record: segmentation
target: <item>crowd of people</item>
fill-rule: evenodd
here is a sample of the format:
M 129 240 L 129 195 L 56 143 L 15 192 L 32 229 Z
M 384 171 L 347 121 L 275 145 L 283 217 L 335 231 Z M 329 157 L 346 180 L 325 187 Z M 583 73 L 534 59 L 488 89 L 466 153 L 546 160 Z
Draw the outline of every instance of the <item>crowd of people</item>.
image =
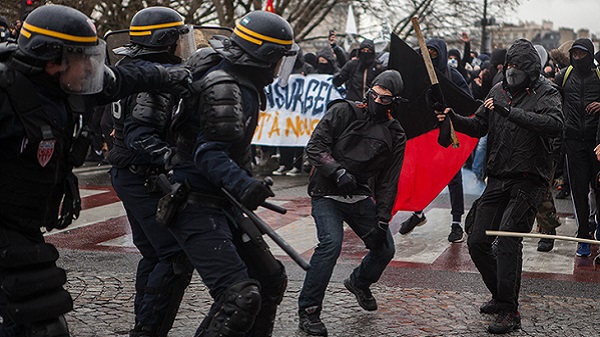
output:
M 214 301 L 194 336 L 271 336 L 276 315 L 288 283 L 284 265 L 269 251 L 252 212 L 274 195 L 269 182 L 252 175 L 255 154 L 251 143 L 260 110 L 265 108 L 265 87 L 274 81 L 277 69 L 289 67 L 297 74 L 329 74 L 335 86 L 345 86 L 345 98 L 331 101 L 305 147 L 281 147 L 277 175 L 303 175 L 305 163 L 312 168 L 308 185 L 318 241 L 298 299 L 299 328 L 310 335 L 327 336 L 327 329 L 321 317 L 326 291 L 344 240 L 343 221 L 362 239 L 368 252 L 343 284 L 365 311 L 379 309 L 370 287 L 377 282 L 396 252 L 389 225 L 407 140 L 405 131 L 395 116 L 402 114 L 404 80 L 399 71 L 387 68 L 388 54 L 377 55 L 373 40 L 366 39 L 348 53 L 337 44 L 335 31 L 330 31 L 328 46 L 315 53 L 303 53 L 295 42 L 292 26 L 280 16 L 266 11 L 249 12 L 239 21 L 230 37 L 216 36 L 199 50 L 181 16 L 171 8 L 156 6 L 138 11 L 130 22 L 128 43 L 113 51 L 122 58 L 115 66 L 105 66 L 106 48 L 88 17 L 71 7 L 47 4 L 30 13 L 16 32 L 0 17 L 7 40 L 7 61 L 0 64 L 0 117 L 3 168 L 0 177 L 0 336 L 51 337 L 70 336 L 64 314 L 72 310 L 73 300 L 63 288 L 67 273 L 56 265 L 59 253 L 53 245 L 46 243 L 40 229 L 66 228 L 78 216 L 81 206 L 74 168 L 87 160 L 109 160 L 113 187 L 123 203 L 136 247 L 142 255 L 135 276 L 134 320 L 130 337 L 167 337 L 194 270 L 200 275 Z M 487 237 L 486 230 L 494 229 L 518 233 L 530 233 L 536 218 L 542 234 L 555 234 L 560 223 L 554 207 L 552 185 L 562 175 L 561 191 L 570 190 L 580 239 L 598 238 L 600 231 L 596 214 L 600 201 L 600 72 L 591 39 L 581 38 L 550 52 L 521 38 L 508 49 L 496 49 L 489 55 L 472 52 L 468 35 L 463 33 L 464 50 L 450 49 L 442 39 L 432 38 L 425 43 L 433 66 L 466 94 L 483 102 L 472 118 L 465 117 L 442 102 L 428 99 L 426 113 L 434 114 L 440 123 L 450 119 L 456 131 L 480 139 L 468 166 L 487 188 L 472 207 L 463 228 L 464 200 L 461 169 L 449 183 L 452 219 L 448 241 L 455 244 L 467 238 L 469 253 L 492 297 L 479 308 L 482 313 L 498 315 L 487 330 L 498 335 L 520 328 L 519 297 L 522 263 L 522 237 Z M 401 223 L 400 234 L 406 235 L 427 221 L 422 209 Z M 592 255 L 589 243 L 579 243 L 575 255 L 585 257 Z M 537 246 L 540 251 L 552 251 L 554 239 L 542 238 Z

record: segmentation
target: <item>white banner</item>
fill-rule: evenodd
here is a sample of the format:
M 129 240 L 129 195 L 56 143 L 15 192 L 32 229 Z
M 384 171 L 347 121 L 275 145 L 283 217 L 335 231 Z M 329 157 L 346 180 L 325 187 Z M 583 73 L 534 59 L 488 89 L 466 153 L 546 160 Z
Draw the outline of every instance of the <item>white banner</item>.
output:
M 283 146 L 305 146 L 317 124 L 326 111 L 327 103 L 335 99 L 342 98 L 340 92 L 332 85 L 332 75 L 316 74 L 304 76 L 299 74 L 295 74 L 290 76 L 287 87 L 281 87 L 274 83 L 265 88 L 267 104 L 266 110 L 260 112 L 258 124 L 253 139 L 253 144 L 258 145 Z

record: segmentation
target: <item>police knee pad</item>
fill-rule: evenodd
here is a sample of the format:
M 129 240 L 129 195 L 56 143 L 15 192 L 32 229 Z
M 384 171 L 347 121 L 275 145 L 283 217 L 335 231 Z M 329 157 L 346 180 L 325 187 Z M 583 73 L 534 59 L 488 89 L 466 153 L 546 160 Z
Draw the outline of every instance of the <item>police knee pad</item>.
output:
M 6 295 L 5 313 L 13 322 L 25 324 L 55 319 L 59 316 L 71 310 L 73 306 L 72 298 L 62 287 L 66 282 L 66 274 L 64 270 L 56 266 L 55 262 L 58 258 L 58 252 L 54 246 L 46 243 L 41 243 L 36 245 L 24 246 L 16 246 L 8 247 L 0 252 L 0 286 Z
M 60 316 L 53 319 L 48 320 L 34 323 L 27 327 L 26 332 L 26 337 L 70 337 L 69 332 L 66 320 L 61 314 Z
M 203 322 L 204 330 L 198 335 L 204 337 L 232 337 L 243 336 L 250 330 L 254 323 L 255 318 L 261 307 L 261 298 L 259 282 L 255 280 L 250 279 L 236 283 L 226 289 L 220 297 L 218 307 L 213 316 Z

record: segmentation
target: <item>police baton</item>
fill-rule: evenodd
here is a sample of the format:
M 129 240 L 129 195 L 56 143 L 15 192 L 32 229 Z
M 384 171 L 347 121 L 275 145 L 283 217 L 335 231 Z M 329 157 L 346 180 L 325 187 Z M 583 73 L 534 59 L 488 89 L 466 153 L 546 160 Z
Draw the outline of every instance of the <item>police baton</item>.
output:
M 295 250 L 278 234 L 252 211 L 247 208 L 243 205 L 228 191 L 224 188 L 221 189 L 228 199 L 254 222 L 261 232 L 265 233 L 268 236 L 290 257 L 303 269 L 306 270 L 310 269 L 310 264 Z M 267 205 L 271 207 L 265 207 L 278 212 L 284 214 L 286 210 L 279 206 L 264 202 L 260 205 L 264 207 Z M 284 210 L 284 212 L 280 212 L 277 210 Z

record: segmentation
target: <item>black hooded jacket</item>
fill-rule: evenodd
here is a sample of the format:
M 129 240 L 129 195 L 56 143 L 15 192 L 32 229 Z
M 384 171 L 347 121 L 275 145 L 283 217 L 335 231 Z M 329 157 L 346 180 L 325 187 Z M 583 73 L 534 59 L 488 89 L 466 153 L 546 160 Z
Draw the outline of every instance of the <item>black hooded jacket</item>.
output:
M 561 97 L 559 91 L 554 85 L 541 75 L 540 64 L 538 53 L 529 41 L 523 39 L 516 41 L 507 53 L 507 63 L 515 64 L 521 69 L 527 72 L 531 81 L 529 87 L 511 96 L 505 89 L 502 82 L 493 87 L 487 97 L 494 98 L 495 110 L 489 110 L 483 105 L 479 108 L 473 118 L 463 117 L 457 114 L 450 114 L 456 131 L 464 133 L 473 137 L 481 137 L 488 134 L 488 149 L 487 172 L 490 177 L 503 178 L 514 178 L 526 176 L 536 176 L 547 182 L 551 179 L 552 163 L 552 150 L 551 145 L 552 139 L 558 136 L 562 130 L 563 124 L 563 117 L 561 111 Z M 498 112 L 498 106 L 504 106 L 511 109 L 506 117 Z
M 589 67 L 586 71 L 579 71 L 573 68 L 570 72 L 566 80 L 562 86 L 567 71 L 571 67 L 563 69 L 556 77 L 554 81 L 558 85 L 563 87 L 563 110 L 565 121 L 564 135 L 565 139 L 570 139 L 584 141 L 596 141 L 600 140 L 600 135 L 597 135 L 600 118 L 599 114 L 590 114 L 585 111 L 586 106 L 592 102 L 600 102 L 600 82 L 593 63 L 594 47 L 591 40 L 583 38 L 575 40 L 572 48 L 578 45 L 585 47 L 590 54 L 591 61 Z M 570 63 L 573 64 L 572 58 Z
M 357 58 L 346 63 L 338 73 L 333 76 L 333 84 L 338 87 L 345 83 L 347 91 L 346 99 L 353 101 L 362 101 L 371 81 L 385 69 L 381 63 L 375 58 L 365 67 L 361 65 L 360 57 L 362 53 L 359 51 L 364 48 L 368 48 L 375 51 L 375 46 L 373 40 L 365 39 L 360 45 Z
M 376 201 L 378 221 L 389 222 L 397 190 L 398 178 L 403 161 L 406 141 L 406 135 L 399 122 L 391 117 L 385 120 L 371 118 L 367 107 L 357 106 L 355 102 L 336 100 L 328 104 L 328 110 L 315 129 L 307 145 L 306 150 L 309 161 L 314 167 L 309 181 L 308 192 L 311 197 L 342 195 L 333 176 L 338 169 L 343 168 L 356 177 L 358 188 L 352 195 L 372 195 Z M 392 92 L 395 96 L 399 96 L 403 84 L 386 71 L 379 75 L 372 83 L 386 88 Z M 370 149 L 365 152 L 365 146 Z
M 446 44 L 443 40 L 432 38 L 426 42 L 427 47 L 435 49 L 438 53 L 438 57 L 432 60 L 433 66 L 449 78 L 455 84 L 459 87 L 465 92 L 471 95 L 470 89 L 464 77 L 456 68 L 448 67 L 447 61 L 448 59 L 448 53 Z

